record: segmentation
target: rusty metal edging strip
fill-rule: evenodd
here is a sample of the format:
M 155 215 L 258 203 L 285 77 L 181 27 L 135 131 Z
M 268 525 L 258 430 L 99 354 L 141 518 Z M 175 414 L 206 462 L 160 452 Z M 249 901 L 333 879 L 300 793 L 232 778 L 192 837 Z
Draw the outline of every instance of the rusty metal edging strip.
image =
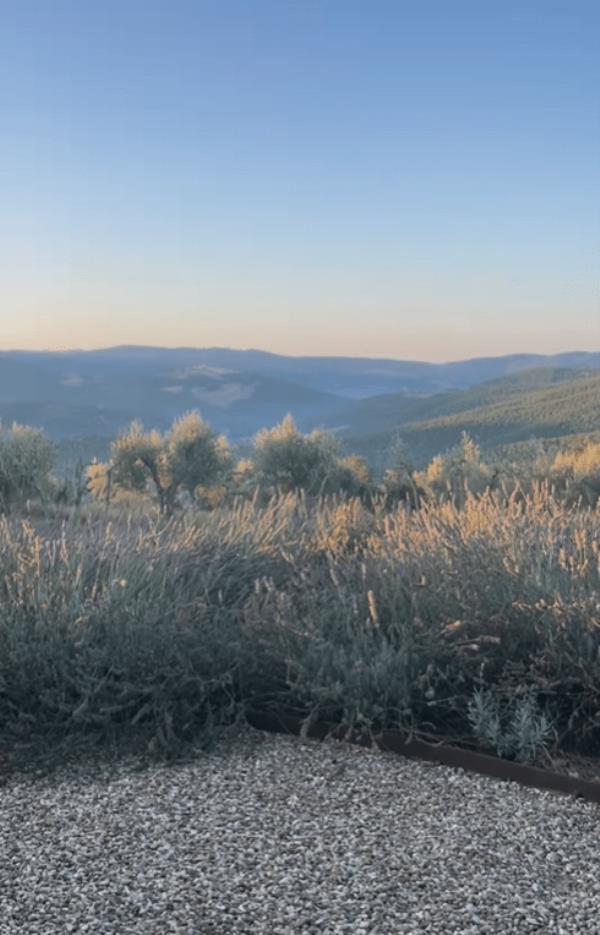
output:
M 519 763 L 480 753 L 466 750 L 445 744 L 442 739 L 436 744 L 409 737 L 400 730 L 385 730 L 373 736 L 380 749 L 407 757 L 425 760 L 502 780 L 511 781 L 534 788 L 562 793 L 600 804 L 600 783 Z M 254 712 L 248 714 L 248 722 L 258 729 L 274 733 L 285 733 L 299 735 L 302 727 L 302 719 L 290 715 Z M 333 736 L 338 739 L 347 738 L 352 743 L 363 746 L 370 745 L 370 739 L 364 735 L 354 734 L 349 739 L 343 726 L 325 722 L 317 722 L 308 730 L 308 736 L 317 739 Z

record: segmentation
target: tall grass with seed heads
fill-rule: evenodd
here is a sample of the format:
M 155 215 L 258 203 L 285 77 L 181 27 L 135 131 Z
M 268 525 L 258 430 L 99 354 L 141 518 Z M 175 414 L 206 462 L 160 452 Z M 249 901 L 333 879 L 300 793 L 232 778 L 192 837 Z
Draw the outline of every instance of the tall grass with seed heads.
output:
M 425 504 L 419 509 L 367 509 L 360 501 L 331 498 L 314 502 L 296 493 L 276 498 L 265 506 L 254 500 L 172 519 L 133 517 L 112 522 L 95 515 L 88 521 L 39 526 L 9 518 L 0 522 L 0 744 L 35 742 L 36 738 L 135 737 L 154 750 L 169 752 L 207 737 L 251 708 L 286 710 L 369 729 L 396 726 L 468 740 L 473 737 L 473 699 L 492 692 L 500 720 L 528 704 L 544 719 L 544 743 L 597 752 L 600 740 L 600 513 L 566 506 L 541 484 L 528 495 L 468 495 L 461 509 L 451 502 Z M 525 735 L 510 742 L 519 755 L 533 747 Z

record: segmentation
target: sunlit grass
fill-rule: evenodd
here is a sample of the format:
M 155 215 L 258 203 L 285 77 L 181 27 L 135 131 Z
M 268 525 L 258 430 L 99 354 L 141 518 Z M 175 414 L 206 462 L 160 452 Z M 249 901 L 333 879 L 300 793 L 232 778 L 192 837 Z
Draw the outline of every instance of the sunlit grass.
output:
M 600 528 L 598 512 L 565 506 L 542 484 L 530 494 L 468 496 L 461 510 L 450 502 L 424 505 L 417 511 L 368 509 L 357 500 L 310 501 L 295 494 L 275 499 L 263 507 L 253 500 L 166 521 L 155 515 L 112 519 L 93 512 L 69 521 L 0 521 L 0 737 L 9 742 L 90 734 L 103 739 L 132 733 L 157 749 L 174 750 L 228 722 L 249 706 L 288 708 L 369 727 L 397 725 L 467 737 L 469 705 L 475 690 L 494 686 L 501 701 L 532 693 L 551 717 L 562 742 L 593 750 L 600 735 Z

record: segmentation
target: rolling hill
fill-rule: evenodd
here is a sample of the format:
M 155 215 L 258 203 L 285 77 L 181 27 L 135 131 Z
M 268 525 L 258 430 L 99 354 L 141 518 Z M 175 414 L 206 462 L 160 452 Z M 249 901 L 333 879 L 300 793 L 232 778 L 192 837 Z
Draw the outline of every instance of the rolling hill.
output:
M 555 439 L 586 435 L 600 431 L 600 375 L 589 376 L 571 372 L 545 371 L 516 380 L 493 381 L 474 390 L 421 400 L 401 421 L 381 432 L 353 436 L 348 429 L 345 434 L 347 447 L 364 453 L 384 450 L 398 434 L 418 464 L 423 464 L 434 456 L 458 443 L 463 432 L 467 432 L 484 448 L 494 448 L 537 439 Z M 363 425 L 366 415 L 363 408 L 359 425 Z M 377 400 L 368 401 L 377 404 Z
M 378 432 L 395 429 L 409 422 L 418 422 L 455 415 L 489 405 L 497 404 L 523 393 L 546 388 L 593 376 L 594 371 L 553 368 L 533 368 L 513 375 L 492 380 L 465 390 L 452 390 L 444 393 L 428 394 L 387 394 L 353 402 L 337 413 L 335 417 L 341 420 L 337 427 L 343 434 L 354 437 L 373 434 L 375 426 Z
M 5 422 L 17 421 L 42 427 L 55 439 L 75 438 L 83 435 L 110 437 L 137 418 L 149 426 L 164 429 L 178 416 L 191 409 L 199 409 L 215 428 L 234 439 L 250 437 L 263 426 L 273 424 L 292 411 L 303 428 L 311 428 L 338 410 L 343 401 L 341 397 L 312 387 L 258 372 L 232 370 L 200 363 L 188 355 L 176 357 L 156 355 L 122 355 L 116 353 L 23 356 L 20 360 L 0 354 L 0 419 Z
M 462 431 L 467 431 L 482 444 L 505 444 L 530 439 L 585 433 L 600 429 L 600 375 L 590 378 L 571 381 L 565 384 L 519 393 L 503 401 L 485 405 L 448 416 L 443 416 L 407 426 L 408 435 L 420 449 L 427 448 L 432 451 L 447 442 L 452 444 Z
M 198 408 L 218 431 L 226 433 L 233 442 L 246 443 L 261 427 L 273 425 L 291 411 L 303 431 L 322 426 L 337 431 L 349 446 L 370 456 L 388 446 L 391 437 L 399 432 L 419 462 L 455 443 L 465 429 L 486 446 L 515 443 L 525 439 L 587 432 L 600 428 L 600 353 L 574 353 L 554 356 L 516 355 L 439 364 L 362 358 L 286 357 L 255 350 L 119 347 L 92 352 L 0 352 L 0 419 L 6 423 L 17 421 L 43 427 L 55 441 L 98 440 L 99 448 L 106 448 L 107 441 L 135 419 L 164 430 L 174 418 L 191 409 Z
M 244 373 L 303 386 L 313 390 L 348 399 L 359 399 L 387 393 L 430 394 L 471 387 L 492 380 L 539 368 L 600 370 L 600 353 L 575 352 L 551 356 L 535 355 L 513 355 L 491 358 L 479 358 L 440 364 L 400 360 L 340 357 L 289 357 L 256 350 L 239 350 L 224 348 L 166 348 L 125 346 L 92 351 L 43 352 L 8 351 L 0 352 L 0 402 L 7 401 L 6 390 L 17 389 L 15 400 L 31 399 L 48 387 L 55 393 L 58 384 L 85 387 L 94 382 L 108 390 L 113 377 L 130 378 L 130 385 L 144 387 L 148 379 L 159 378 L 185 369 L 204 366 L 207 370 Z

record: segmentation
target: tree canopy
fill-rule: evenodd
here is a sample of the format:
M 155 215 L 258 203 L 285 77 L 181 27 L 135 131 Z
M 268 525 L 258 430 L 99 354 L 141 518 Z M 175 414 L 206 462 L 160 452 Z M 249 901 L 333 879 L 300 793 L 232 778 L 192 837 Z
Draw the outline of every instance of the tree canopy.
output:
M 16 504 L 22 503 L 31 498 L 45 499 L 49 493 L 52 485 L 54 462 L 54 451 L 53 446 L 42 431 L 28 426 L 15 424 L 9 429 L 0 426 L 0 506 L 7 512 Z
M 169 514 L 173 512 L 178 494 L 183 491 L 194 497 L 198 488 L 212 486 L 223 479 L 230 467 L 230 454 L 226 439 L 217 436 L 197 412 L 190 412 L 175 421 L 168 432 L 145 431 L 141 423 L 135 422 L 112 443 L 110 464 L 104 466 L 104 476 L 95 465 L 88 475 L 92 484 L 110 496 L 110 484 L 125 490 L 141 493 L 150 490 L 156 498 L 162 513 Z

